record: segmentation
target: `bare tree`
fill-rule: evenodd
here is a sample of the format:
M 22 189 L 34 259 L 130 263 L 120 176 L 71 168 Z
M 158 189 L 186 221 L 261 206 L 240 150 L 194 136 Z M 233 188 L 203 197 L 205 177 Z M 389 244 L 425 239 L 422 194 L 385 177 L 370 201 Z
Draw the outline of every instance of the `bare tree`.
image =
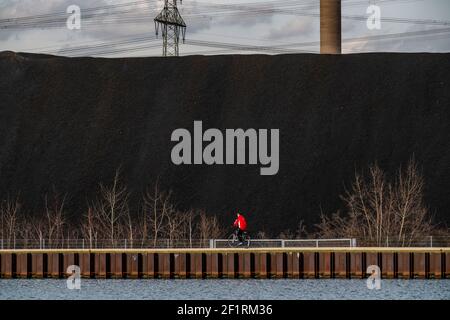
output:
M 156 182 L 153 190 L 147 189 L 144 195 L 144 208 L 146 215 L 151 227 L 153 238 L 153 245 L 156 247 L 159 236 L 163 233 L 163 229 L 164 229 L 168 211 L 171 207 L 170 201 L 171 193 L 160 192 L 158 182 Z
M 279 239 L 293 239 L 295 238 L 295 234 L 289 229 L 287 229 L 280 232 L 280 234 L 278 236 Z
M 298 226 L 297 225 L 296 236 L 294 236 L 298 239 L 300 239 L 307 235 L 306 226 L 304 222 L 304 220 L 300 220 Z
M 189 241 L 189 247 L 193 248 L 192 247 L 193 236 L 195 231 L 195 220 L 198 216 L 198 215 L 195 210 L 193 210 L 191 209 L 185 213 L 185 218 L 186 224 L 185 222 L 186 230 L 186 234 Z
M 21 246 L 23 246 L 23 248 L 27 248 L 29 245 L 33 247 L 33 243 L 35 240 L 35 236 L 32 222 L 34 219 L 27 218 L 21 217 L 18 222 L 18 235 L 22 241 Z
M 64 238 L 64 229 L 65 220 L 64 209 L 66 196 L 63 196 L 61 200 L 59 196 L 55 191 L 50 201 L 49 201 L 47 193 L 44 198 L 45 206 L 45 214 L 47 221 L 47 238 L 49 246 L 57 246 L 61 243 Z
M 172 206 L 167 212 L 167 233 L 170 246 L 174 246 L 174 240 L 180 239 L 184 238 L 185 230 L 184 226 L 186 222 L 187 217 L 185 213 L 175 210 Z
M 1 226 L 1 239 L 5 239 L 7 247 L 11 247 L 11 244 L 14 243 L 17 237 L 19 229 L 19 223 L 18 223 L 20 207 L 21 207 L 18 197 L 12 199 L 8 197 L 7 199 L 2 202 L 0 206 Z
M 268 237 L 267 233 L 264 231 L 258 231 L 255 237 L 257 239 L 267 239 Z
M 148 221 L 146 213 L 145 206 L 141 206 L 139 213 L 137 214 L 135 231 L 136 235 L 136 237 L 140 239 L 141 241 L 140 246 L 141 248 L 145 246 L 146 241 L 147 241 L 149 236 Z
M 47 236 L 46 227 L 47 227 L 47 223 L 43 218 L 39 217 L 34 217 L 31 221 L 30 223 L 32 231 L 33 236 L 31 238 L 34 240 L 38 240 L 39 242 L 39 247 L 43 247 L 45 244 L 45 240 Z
M 368 177 L 356 174 L 351 190 L 341 197 L 345 203 L 347 208 L 346 215 L 342 216 L 338 213 L 334 214 L 330 217 L 321 216 L 321 221 L 317 226 L 321 237 L 354 237 L 379 246 L 389 245 L 389 240 L 397 245 L 405 246 L 409 245 L 414 241 L 430 234 L 433 228 L 428 212 L 423 200 L 423 191 L 424 183 L 423 178 L 419 172 L 415 162 L 412 158 L 404 171 L 401 167 L 394 182 L 389 182 L 384 173 L 376 164 L 370 167 Z
M 399 170 L 395 191 L 395 202 L 394 213 L 398 222 L 399 226 L 397 233 L 398 235 L 397 241 L 402 243 L 402 245 L 409 244 L 418 236 L 429 235 L 432 229 L 433 229 L 430 216 L 428 218 L 428 211 L 424 204 L 423 197 L 424 180 L 418 172 L 417 164 L 412 159 L 405 170 Z
M 97 228 L 97 221 L 98 217 L 95 217 L 94 213 L 95 211 L 90 207 L 89 207 L 81 225 L 81 230 L 83 238 L 87 240 L 89 244 L 89 248 L 93 248 L 95 243 L 96 242 L 98 233 Z
M 124 229 L 125 229 L 123 233 L 126 235 L 126 239 L 129 241 L 129 245 L 132 249 L 134 244 L 135 230 L 135 225 L 133 222 L 130 212 L 130 210 L 127 210 L 126 213 L 126 219 L 124 222 Z
M 220 238 L 224 234 L 223 229 L 220 225 L 218 221 L 216 216 L 208 216 L 205 211 L 200 211 L 199 218 L 198 229 L 199 239 L 202 244 L 205 244 L 207 240 L 215 238 Z
M 120 180 L 120 169 L 117 169 L 111 186 L 105 186 L 100 183 L 100 195 L 91 207 L 102 231 L 105 238 L 110 240 L 112 246 L 115 247 L 115 241 L 119 235 L 121 225 L 122 221 L 129 213 L 128 201 L 129 195 L 128 191 L 125 185 L 122 184 Z

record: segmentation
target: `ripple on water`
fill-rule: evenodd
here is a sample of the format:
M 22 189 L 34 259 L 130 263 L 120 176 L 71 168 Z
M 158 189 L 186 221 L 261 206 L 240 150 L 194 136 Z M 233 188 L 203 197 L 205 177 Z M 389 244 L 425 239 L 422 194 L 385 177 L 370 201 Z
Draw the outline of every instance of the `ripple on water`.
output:
M 366 285 L 366 280 L 348 279 L 314 279 L 296 280 L 292 279 L 262 280 L 251 279 L 213 280 L 161 280 L 143 279 L 139 280 L 113 279 L 104 280 L 88 279 L 82 279 L 80 290 L 68 290 L 66 284 L 66 280 L 60 279 L 0 279 L 0 299 L 94 299 L 98 300 L 109 299 L 131 299 L 162 300 L 173 299 L 177 300 L 202 299 L 220 300 L 225 299 L 267 300 L 338 299 L 441 299 L 450 300 L 450 280 L 382 280 L 382 286 L 380 290 L 369 290 Z

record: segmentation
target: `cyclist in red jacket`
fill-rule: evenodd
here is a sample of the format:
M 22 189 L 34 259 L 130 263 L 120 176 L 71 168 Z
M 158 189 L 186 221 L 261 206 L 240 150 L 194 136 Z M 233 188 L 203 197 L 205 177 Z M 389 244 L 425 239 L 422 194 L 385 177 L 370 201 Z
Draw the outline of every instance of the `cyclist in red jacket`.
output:
M 243 231 L 244 233 L 247 229 L 247 223 L 243 215 L 238 212 L 237 215 L 237 217 L 233 225 L 235 228 L 236 226 L 236 232 L 241 245 L 243 242 Z

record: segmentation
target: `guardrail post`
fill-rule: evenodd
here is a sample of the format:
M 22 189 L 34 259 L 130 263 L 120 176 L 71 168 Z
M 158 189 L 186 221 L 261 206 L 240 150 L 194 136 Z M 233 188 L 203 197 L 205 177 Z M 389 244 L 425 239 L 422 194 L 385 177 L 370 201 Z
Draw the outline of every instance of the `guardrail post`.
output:
M 430 236 L 430 247 L 433 247 L 433 236 Z
M 316 247 L 319 247 L 319 241 L 317 240 L 315 240 L 316 244 Z
M 209 240 L 210 246 L 210 248 L 214 248 L 214 240 L 212 239 Z
M 284 248 L 285 246 L 285 241 L 283 238 L 281 241 L 281 247 Z

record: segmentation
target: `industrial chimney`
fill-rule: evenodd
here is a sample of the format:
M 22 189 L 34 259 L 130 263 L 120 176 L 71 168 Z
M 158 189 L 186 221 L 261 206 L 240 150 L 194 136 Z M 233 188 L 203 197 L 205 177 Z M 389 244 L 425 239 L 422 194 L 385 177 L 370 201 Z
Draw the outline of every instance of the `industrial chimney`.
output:
M 323 54 L 341 54 L 341 0 L 320 0 L 320 52 Z

